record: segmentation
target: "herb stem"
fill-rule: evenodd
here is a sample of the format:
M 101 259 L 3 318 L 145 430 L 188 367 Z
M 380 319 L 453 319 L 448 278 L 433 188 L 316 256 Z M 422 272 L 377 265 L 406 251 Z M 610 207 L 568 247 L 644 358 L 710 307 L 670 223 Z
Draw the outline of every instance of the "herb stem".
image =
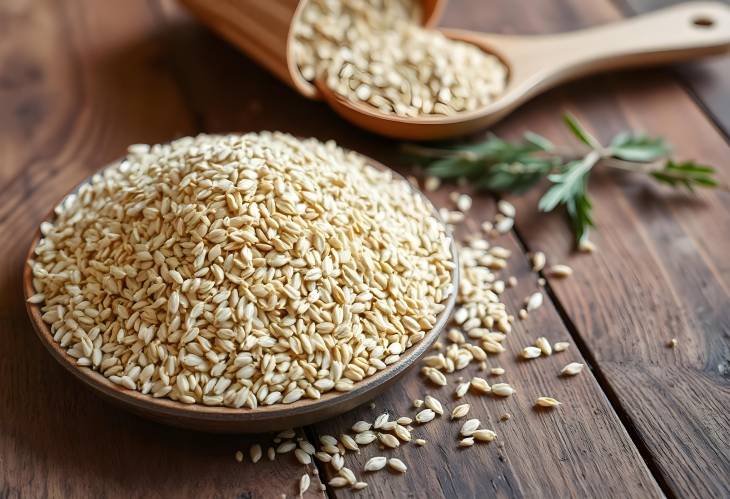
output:
M 656 181 L 676 188 L 684 188 L 691 191 L 696 187 L 728 189 L 727 183 L 720 183 L 714 168 L 691 161 L 676 162 L 672 159 L 670 146 L 661 137 L 650 137 L 636 132 L 620 132 L 606 145 L 599 142 L 574 116 L 568 114 L 564 116 L 564 123 L 578 140 L 577 147 L 556 146 L 548 139 L 532 132 L 526 132 L 522 141 L 509 142 L 491 134 L 483 142 L 451 147 L 431 147 L 414 144 L 404 145 L 403 150 L 413 155 L 433 159 L 426 173 L 445 179 L 466 178 L 475 188 L 500 193 L 523 193 L 546 179 L 550 185 L 538 202 L 538 208 L 545 213 L 562 206 L 571 223 L 577 242 L 584 241 L 590 228 L 594 226 L 592 215 L 592 205 L 588 191 L 588 184 L 592 169 L 598 165 L 613 169 L 643 174 Z

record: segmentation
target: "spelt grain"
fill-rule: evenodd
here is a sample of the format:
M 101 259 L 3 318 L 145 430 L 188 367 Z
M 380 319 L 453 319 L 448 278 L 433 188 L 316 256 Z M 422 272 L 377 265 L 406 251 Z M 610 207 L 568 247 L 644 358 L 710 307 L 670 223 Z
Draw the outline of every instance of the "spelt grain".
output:
M 388 466 L 394 470 L 401 473 L 405 473 L 407 470 L 407 466 L 400 459 L 396 458 L 390 458 L 388 461 Z
M 311 482 L 310 478 L 308 474 L 304 474 L 300 479 L 299 484 L 299 493 L 301 497 L 309 488 L 311 483 Z
M 480 441 L 484 441 L 489 442 L 495 440 L 497 435 L 494 431 L 486 429 L 476 430 L 473 434 L 474 439 Z
M 420 424 L 424 424 L 431 421 L 435 418 L 436 414 L 434 410 L 430 409 L 425 409 L 416 414 L 415 421 Z
M 570 345 L 568 342 L 556 342 L 553 346 L 553 351 L 556 352 L 561 352 L 566 350 Z
M 387 457 L 378 456 L 370 459 L 365 463 L 364 467 L 364 471 L 377 471 L 382 469 L 386 466 L 387 462 Z
M 549 274 L 554 277 L 562 278 L 570 276 L 573 272 L 572 268 L 566 265 L 559 264 L 551 266 L 549 270 Z
M 573 376 L 579 374 L 582 370 L 585 364 L 574 362 L 563 367 L 561 371 L 561 375 L 568 376 Z
M 514 393 L 514 389 L 508 384 L 504 383 L 496 383 L 491 386 L 491 393 L 498 396 L 503 397 L 509 397 Z
M 479 419 L 468 419 L 462 426 L 460 431 L 460 435 L 467 437 L 472 435 L 478 428 L 479 430 L 480 423 Z
M 468 414 L 470 408 L 470 404 L 461 404 L 459 405 L 458 405 L 452 410 L 451 417 L 452 420 L 461 418 Z
M 536 401 L 536 405 L 542 407 L 550 408 L 555 407 L 561 404 L 560 402 L 553 398 L 549 397 L 539 397 Z

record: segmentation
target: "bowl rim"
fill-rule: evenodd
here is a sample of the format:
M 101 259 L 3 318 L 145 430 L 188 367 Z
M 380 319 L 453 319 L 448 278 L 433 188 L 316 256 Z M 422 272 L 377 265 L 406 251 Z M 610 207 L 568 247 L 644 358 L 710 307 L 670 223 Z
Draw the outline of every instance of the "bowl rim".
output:
M 60 200 L 43 220 L 39 222 L 25 258 L 23 273 L 23 290 L 27 312 L 36 334 L 41 342 L 58 363 L 89 387 L 124 406 L 144 412 L 153 412 L 158 415 L 197 421 L 231 423 L 259 422 L 297 416 L 311 416 L 333 404 L 343 405 L 366 397 L 367 393 L 387 384 L 411 367 L 433 344 L 446 326 L 455 307 L 459 284 L 459 260 L 456 241 L 449 226 L 443 222 L 435 206 L 424 193 L 415 187 L 402 175 L 370 157 L 358 152 L 368 164 L 382 171 L 387 171 L 408 185 L 413 192 L 420 196 L 432 207 L 434 216 L 444 225 L 446 236 L 449 240 L 454 266 L 451 275 L 452 293 L 444 300 L 445 308 L 438 314 L 436 323 L 420 342 L 407 349 L 396 362 L 354 384 L 354 388 L 346 392 L 329 391 L 317 399 L 303 398 L 291 404 L 260 405 L 256 409 L 221 406 L 207 406 L 201 403 L 187 404 L 164 397 L 156 398 L 149 394 L 144 394 L 137 390 L 130 390 L 115 384 L 98 371 L 86 366 L 78 366 L 75 359 L 54 339 L 49 327 L 42 319 L 41 304 L 30 303 L 28 299 L 34 294 L 32 269 L 29 263 L 35 255 L 35 249 L 41 238 L 40 226 L 43 222 L 55 220 L 55 208 L 94 176 L 121 163 L 124 158 L 109 163 L 80 182 Z

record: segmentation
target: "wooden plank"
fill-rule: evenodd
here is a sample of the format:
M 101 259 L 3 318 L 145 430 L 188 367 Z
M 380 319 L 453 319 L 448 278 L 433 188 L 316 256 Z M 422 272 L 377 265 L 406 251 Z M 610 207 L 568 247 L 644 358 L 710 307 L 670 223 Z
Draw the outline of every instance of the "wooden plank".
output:
M 488 367 L 504 367 L 506 375 L 498 377 L 490 376 L 474 365 L 449 376 L 449 386 L 437 389 L 426 382 L 417 370 L 411 371 L 406 380 L 375 401 L 375 408 L 364 407 L 315 427 L 318 434 L 345 434 L 357 420 L 372 421 L 383 412 L 413 418 L 417 411 L 410 401 L 431 394 L 443 403 L 447 416 L 413 429 L 413 438 L 424 438 L 428 443 L 423 448 L 410 443 L 395 450 L 379 450 L 374 443 L 357 454 L 348 453 L 344 463 L 369 484 L 368 491 L 374 497 L 406 497 L 413 491 L 429 491 L 429 497 L 662 497 L 661 492 L 591 373 L 586 368 L 578 377 L 567 379 L 558 377 L 559 370 L 569 362 L 586 362 L 573 344 L 568 351 L 532 361 L 517 360 L 514 354 L 532 343 L 539 336 L 545 336 L 551 341 L 572 341 L 553 305 L 548 302 L 523 321 L 517 321 L 506 341 L 507 353 L 489 357 Z M 514 237 L 504 236 L 496 241 L 514 253 L 506 275 L 516 275 L 519 285 L 504 292 L 508 310 L 519 310 L 525 297 L 537 290 L 536 278 Z M 508 399 L 469 394 L 462 400 L 455 399 L 453 393 L 460 377 L 468 380 L 473 376 L 484 376 L 490 383 L 510 382 L 518 392 Z M 468 449 L 457 448 L 459 428 L 467 418 L 480 418 L 484 427 L 498 432 L 498 440 L 489 444 L 479 443 Z M 404 476 L 362 472 L 365 461 L 376 455 L 401 458 L 410 468 Z M 493 204 L 485 196 L 475 200 L 468 222 L 458 228 L 460 238 L 477 232 L 481 221 L 493 218 Z M 534 410 L 533 405 L 538 396 L 551 396 L 565 403 L 557 411 Z M 472 404 L 468 417 L 451 423 L 447 417 L 453 407 L 464 402 Z M 432 196 L 438 205 L 449 206 L 446 188 Z M 352 493 L 347 490 L 336 490 L 337 496 L 349 497 Z M 512 415 L 507 422 L 499 420 L 504 413 Z M 326 475 L 330 478 L 334 471 L 327 466 Z
M 572 254 L 572 238 L 561 215 L 547 216 L 535 212 L 539 192 L 516 201 L 520 214 L 515 227 L 530 250 L 543 249 L 555 260 L 565 260 L 577 271 L 573 279 L 549 282 L 566 320 L 582 344 L 610 396 L 636 436 L 644 456 L 669 495 L 684 497 L 726 497 L 730 492 L 730 419 L 726 408 L 730 406 L 730 359 L 728 293 L 730 288 L 727 253 L 730 242 L 730 197 L 726 191 L 703 192 L 697 197 L 674 193 L 631 175 L 609 175 L 598 170 L 591 185 L 599 231 L 594 237 L 600 249 L 594 256 Z M 570 143 L 571 137 L 560 124 L 559 115 L 570 109 L 604 141 L 623 128 L 644 129 L 672 141 L 680 158 L 691 158 L 720 167 L 720 175 L 727 186 L 730 174 L 724 166 L 729 150 L 723 137 L 668 71 L 654 70 L 597 77 L 559 89 L 539 98 L 496 128 L 496 133 L 515 138 L 528 127 L 560 143 Z M 565 30 L 615 19 L 619 13 L 607 2 L 594 2 L 589 7 L 579 2 L 568 2 L 575 18 L 566 17 Z M 499 29 L 519 21 L 520 2 L 514 2 L 514 12 L 505 9 L 509 16 L 485 21 L 481 27 Z M 667 349 L 666 342 L 673 337 L 679 338 L 678 350 Z M 529 2 L 540 14 L 539 2 Z M 544 31 L 556 31 L 556 26 L 549 24 Z
M 728 231 L 715 229 L 730 223 L 730 199 L 727 192 L 701 193 L 696 199 L 655 187 L 645 179 L 597 172 L 591 188 L 599 230 L 593 238 L 601 249 L 594 256 L 570 255 L 572 243 L 568 229 L 560 216 L 544 216 L 535 212 L 538 194 L 514 202 L 522 207 L 516 228 L 531 249 L 541 249 L 557 258 L 565 258 L 576 271 L 575 278 L 551 283 L 557 297 L 625 413 L 647 447 L 650 459 L 655 463 L 672 491 L 682 497 L 721 497 L 730 491 L 728 456 L 730 420 L 726 410 L 730 403 L 728 340 L 729 329 L 727 256 Z M 620 128 L 642 128 L 664 136 L 674 144 L 682 157 L 695 157 L 709 164 L 722 165 L 729 147 L 681 88 L 667 80 L 647 76 L 629 91 L 617 79 L 583 93 L 571 90 L 570 107 L 604 140 Z M 554 132 L 547 127 L 536 127 L 558 142 L 569 140 L 567 134 Z M 620 96 L 611 103 L 599 103 L 593 91 L 605 96 L 620 92 Z M 666 347 L 668 339 L 678 337 L 680 346 L 676 352 Z M 728 182 L 728 171 L 721 169 L 722 180 Z
M 730 57 L 725 56 L 704 61 L 689 63 L 678 65 L 675 69 L 692 94 L 702 105 L 705 111 L 723 132 L 726 137 L 730 137 L 730 96 L 727 90 L 730 86 Z M 614 0 L 621 10 L 628 15 L 644 13 L 667 6 L 680 3 L 685 0 Z M 726 3 L 730 5 L 730 0 L 720 0 Z
M 500 442 L 462 451 L 455 449 L 458 426 L 439 421 L 417 430 L 430 442 L 423 449 L 410 445 L 393 454 L 403 457 L 411 469 L 405 476 L 368 476 L 361 473 L 362 463 L 376 451 L 374 444 L 358 455 L 348 455 L 347 464 L 369 483 L 368 495 L 389 497 L 410 496 L 428 491 L 428 496 L 461 497 L 484 496 L 598 496 L 609 492 L 617 496 L 654 497 L 662 494 L 608 401 L 588 369 L 576 379 L 565 380 L 557 377 L 559 369 L 571 360 L 581 360 L 580 352 L 574 350 L 532 363 L 517 362 L 508 353 L 492 361 L 492 365 L 503 364 L 520 392 L 510 400 L 468 397 L 476 405 L 472 413 L 500 433 Z M 356 149 L 404 171 L 397 144 L 362 132 L 345 123 L 323 104 L 307 101 L 213 35 L 190 24 L 173 4 L 164 3 L 163 8 L 172 25 L 176 49 L 173 62 L 204 127 L 211 131 L 277 129 L 300 135 L 336 140 L 345 146 Z M 360 418 L 372 420 L 383 409 L 413 416 L 409 401 L 426 393 L 427 388 L 415 371 L 405 381 L 376 401 L 376 409 L 363 408 L 315 427 L 314 432 L 339 434 Z M 543 333 L 552 340 L 570 339 L 554 308 L 548 304 L 525 323 L 518 325 L 509 341 L 510 351 L 517 351 Z M 512 237 L 504 241 L 515 253 L 515 271 L 520 278 L 521 286 L 510 292 L 510 305 L 514 311 L 528 291 L 535 288 L 534 277 L 530 280 L 524 257 Z M 536 412 L 531 408 L 535 398 L 545 392 L 567 401 L 565 408 L 552 413 Z M 486 197 L 477 200 L 474 210 L 475 216 L 486 218 L 493 209 Z M 455 405 L 445 390 L 435 392 L 450 408 Z M 498 417 L 504 412 L 512 412 L 513 420 L 499 424 Z M 348 491 L 331 491 L 335 495 L 348 495 Z
M 295 496 L 303 469 L 291 455 L 255 466 L 242 466 L 234 460 L 234 451 L 247 445 L 241 437 L 199 434 L 160 426 L 126 414 L 92 395 L 52 360 L 35 337 L 25 313 L 21 289 L 21 271 L 24 257 L 37 223 L 63 194 L 100 166 L 122 154 L 128 144 L 143 141 L 161 141 L 196 131 L 166 63 L 166 35 L 145 2 L 102 3 L 91 0 L 82 2 L 5 2 L 0 5 L 0 26 L 4 26 L 0 44 L 0 142 L 0 236 L 5 250 L 0 265 L 2 297 L 0 304 L 0 428 L 0 497 L 252 497 Z M 315 476 L 308 497 L 322 496 Z

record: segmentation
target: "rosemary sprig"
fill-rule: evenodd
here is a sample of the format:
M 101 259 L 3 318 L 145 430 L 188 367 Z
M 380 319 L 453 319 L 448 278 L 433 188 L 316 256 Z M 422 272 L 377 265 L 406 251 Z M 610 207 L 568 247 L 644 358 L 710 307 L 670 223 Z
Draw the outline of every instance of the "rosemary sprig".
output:
M 672 148 L 662 139 L 634 132 L 622 132 L 615 136 L 608 146 L 604 146 L 584 128 L 574 116 L 565 114 L 564 123 L 583 146 L 580 150 L 559 148 L 544 137 L 528 131 L 519 142 L 507 142 L 492 134 L 480 143 L 436 148 L 410 144 L 403 146 L 406 152 L 428 162 L 427 174 L 446 179 L 467 178 L 478 189 L 502 193 L 524 193 L 545 178 L 551 184 L 538 203 L 540 211 L 548 212 L 563 206 L 572 226 L 578 244 L 587 238 L 589 230 L 594 224 L 592 217 L 592 205 L 588 192 L 589 178 L 595 166 L 602 166 L 644 174 L 657 181 L 675 188 L 685 188 L 691 191 L 696 187 L 718 187 L 714 168 L 698 164 L 692 161 L 676 162 L 670 158 Z

